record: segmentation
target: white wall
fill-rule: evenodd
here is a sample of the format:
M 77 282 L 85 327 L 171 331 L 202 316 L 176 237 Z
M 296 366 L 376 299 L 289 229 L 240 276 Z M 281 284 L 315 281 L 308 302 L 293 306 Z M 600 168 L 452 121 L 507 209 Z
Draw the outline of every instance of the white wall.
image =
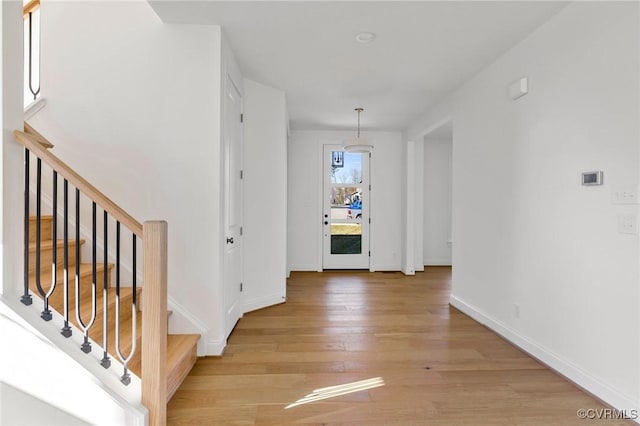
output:
M 164 25 L 146 2 L 51 2 L 42 4 L 42 95 L 48 104 L 30 122 L 55 144 L 54 152 L 139 220 L 163 219 L 169 222 L 169 293 L 176 306 L 171 322 L 185 318 L 181 311 L 199 325 L 193 332 L 209 332 L 201 341 L 214 348 L 223 344 L 220 303 L 221 269 L 220 232 L 221 220 L 220 139 L 221 35 L 219 27 Z
M 422 265 L 451 265 L 451 246 L 449 242 L 451 238 L 451 165 L 452 140 L 442 139 L 433 139 L 426 137 L 423 143 L 424 157 L 423 190 L 423 252 Z
M 244 207 L 243 235 L 244 257 L 243 279 L 244 285 L 243 296 L 244 312 L 250 311 L 285 301 L 286 294 L 287 216 L 287 118 L 285 94 L 279 90 L 245 79 L 244 116 Z
M 23 162 L 24 150 L 14 139 L 12 134 L 13 130 L 22 128 L 23 114 L 22 76 L 23 72 L 22 53 L 23 24 L 22 17 L 22 3 L 18 1 L 2 1 L 0 5 L 0 41 L 2 53 L 0 69 L 1 80 L 0 91 L 2 95 L 0 106 L 0 120 L 2 120 L 2 146 L 0 150 L 0 159 L 2 166 L 0 185 L 2 189 L 2 197 L 0 201 L 0 260 L 0 292 L 15 297 L 22 289 L 22 250 L 17 249 L 23 247 L 23 188 L 22 177 L 24 173 Z
M 77 332 L 69 339 L 62 338 L 59 326 L 41 320 L 39 310 L 33 305 L 28 308 L 13 298 L 7 300 L 0 296 L 0 325 L 3 341 L 17 343 L 0 345 L 0 385 L 0 425 L 74 425 L 78 424 L 111 425 L 145 425 L 148 410 L 140 404 L 141 382 L 135 376 L 127 387 L 119 381 L 123 366 L 115 360 L 107 371 L 100 366 L 101 352 L 95 350 L 88 355 L 78 350 L 83 338 Z M 55 321 L 63 319 L 56 313 Z M 32 325 L 36 326 L 41 332 L 37 331 Z
M 617 233 L 618 214 L 638 212 L 637 205 L 613 205 L 610 194 L 618 185 L 637 184 L 639 179 L 639 16 L 637 3 L 599 2 L 574 2 L 458 90 L 407 130 L 407 140 L 419 140 L 428 129 L 450 116 L 453 120 L 453 276 L 452 303 L 563 373 L 583 387 L 618 408 L 637 408 L 640 400 L 639 259 L 638 236 Z M 524 75 L 530 78 L 530 93 L 515 102 L 507 97 L 507 86 Z M 580 173 L 591 170 L 604 170 L 604 186 L 581 187 Z
M 353 131 L 312 131 L 292 130 L 288 169 L 288 262 L 291 270 L 305 270 L 316 271 L 322 269 L 320 248 L 322 209 L 320 204 L 322 187 L 321 151 L 324 144 L 341 144 L 344 139 L 353 138 Z M 375 270 L 401 270 L 401 224 L 403 212 L 401 204 L 402 172 L 402 145 L 400 132 L 362 132 L 363 137 L 373 140 L 374 146 L 371 162 L 371 206 L 370 215 L 372 220 L 371 231 L 371 267 Z

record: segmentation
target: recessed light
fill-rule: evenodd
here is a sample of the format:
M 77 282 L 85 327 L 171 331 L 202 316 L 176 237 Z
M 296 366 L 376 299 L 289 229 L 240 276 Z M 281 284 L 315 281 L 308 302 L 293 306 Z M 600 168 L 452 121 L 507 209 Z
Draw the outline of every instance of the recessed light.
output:
M 369 43 L 373 41 L 376 37 L 377 36 L 373 33 L 369 32 L 362 32 L 356 35 L 356 40 L 361 43 Z

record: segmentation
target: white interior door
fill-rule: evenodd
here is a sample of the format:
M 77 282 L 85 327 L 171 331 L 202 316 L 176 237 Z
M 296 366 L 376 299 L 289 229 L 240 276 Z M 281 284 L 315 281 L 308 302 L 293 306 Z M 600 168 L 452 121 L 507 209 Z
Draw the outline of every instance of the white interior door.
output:
M 323 173 L 324 177 L 322 225 L 323 233 L 323 269 L 369 269 L 370 262 L 369 241 L 369 221 L 370 198 L 369 173 L 370 154 L 344 152 L 341 145 L 325 145 L 323 152 Z
M 241 231 L 242 209 L 242 181 L 241 177 L 242 163 L 242 126 L 241 122 L 242 100 L 240 93 L 231 78 L 227 75 L 225 83 L 224 128 L 224 237 L 224 298 L 225 320 L 225 338 L 229 336 L 235 325 L 242 315 L 241 308 L 242 276 L 242 240 Z

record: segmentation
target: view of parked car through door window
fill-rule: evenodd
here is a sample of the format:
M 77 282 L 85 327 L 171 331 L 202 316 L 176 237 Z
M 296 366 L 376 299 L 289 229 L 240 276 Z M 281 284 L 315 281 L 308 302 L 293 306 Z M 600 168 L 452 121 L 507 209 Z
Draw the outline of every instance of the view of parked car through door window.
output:
M 331 254 L 361 254 L 362 216 L 362 153 L 332 152 L 331 179 L 332 186 L 330 198 L 331 210 Z

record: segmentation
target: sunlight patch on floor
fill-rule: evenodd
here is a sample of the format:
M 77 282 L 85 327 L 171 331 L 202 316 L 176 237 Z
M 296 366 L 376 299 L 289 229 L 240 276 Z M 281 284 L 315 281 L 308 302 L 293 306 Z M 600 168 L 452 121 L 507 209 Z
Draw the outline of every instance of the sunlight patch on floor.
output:
M 317 389 L 312 392 L 312 393 L 285 407 L 287 409 L 321 400 L 327 399 L 374 388 L 384 386 L 384 380 L 380 377 L 379 377 L 369 379 L 340 385 Z

